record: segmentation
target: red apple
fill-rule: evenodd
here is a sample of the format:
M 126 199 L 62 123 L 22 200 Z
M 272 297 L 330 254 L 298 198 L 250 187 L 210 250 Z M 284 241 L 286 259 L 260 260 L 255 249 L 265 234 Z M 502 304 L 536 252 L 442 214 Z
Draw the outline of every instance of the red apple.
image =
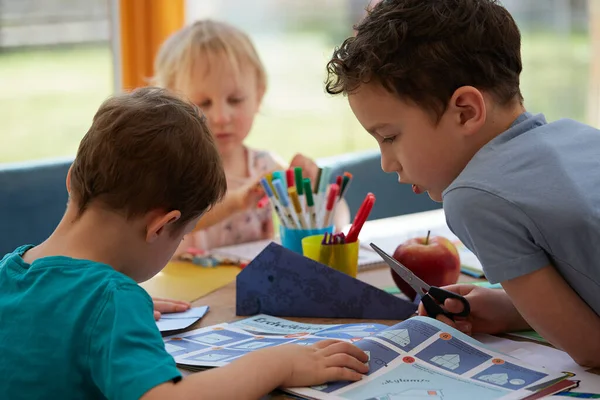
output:
M 395 251 L 393 257 L 429 285 L 439 287 L 456 283 L 460 273 L 460 257 L 456 246 L 447 238 L 440 236 L 430 237 L 429 232 L 427 237 L 418 237 L 410 239 L 399 245 Z M 408 283 L 407 283 L 392 270 L 392 276 L 399 289 L 412 300 L 415 298 L 416 293 Z

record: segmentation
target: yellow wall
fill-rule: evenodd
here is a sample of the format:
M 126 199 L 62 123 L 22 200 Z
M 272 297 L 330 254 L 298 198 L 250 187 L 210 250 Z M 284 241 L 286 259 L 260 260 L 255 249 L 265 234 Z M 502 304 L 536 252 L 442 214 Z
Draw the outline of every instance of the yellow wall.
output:
M 153 60 L 161 44 L 169 35 L 183 26 L 185 19 L 185 0 L 119 0 L 121 76 L 122 88 L 126 90 L 148 85 L 148 79 L 153 76 Z

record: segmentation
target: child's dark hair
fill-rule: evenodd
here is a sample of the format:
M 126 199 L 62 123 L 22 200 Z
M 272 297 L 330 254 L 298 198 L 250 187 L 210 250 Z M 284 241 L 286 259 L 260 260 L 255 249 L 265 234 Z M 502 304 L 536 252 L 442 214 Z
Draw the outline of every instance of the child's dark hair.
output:
M 226 180 L 220 157 L 212 136 L 197 107 L 159 88 L 145 87 L 128 93 L 116 95 L 105 101 L 94 116 L 93 123 L 81 142 L 71 170 L 71 197 L 76 201 L 80 215 L 93 203 L 122 213 L 129 218 L 142 215 L 153 210 L 160 209 L 166 211 L 179 210 L 182 216 L 173 226 L 175 231 L 203 213 L 223 197 L 226 190 Z
M 380 83 L 389 91 L 435 113 L 439 120 L 455 90 L 462 86 L 472 86 L 492 94 L 497 102 L 503 105 L 515 100 L 523 102 L 519 86 L 519 78 L 522 68 L 520 52 L 520 32 L 510 13 L 495 0 L 381 0 L 355 28 L 356 35 L 347 39 L 335 51 L 327 66 L 326 91 L 331 94 L 350 93 L 363 83 L 374 81 Z

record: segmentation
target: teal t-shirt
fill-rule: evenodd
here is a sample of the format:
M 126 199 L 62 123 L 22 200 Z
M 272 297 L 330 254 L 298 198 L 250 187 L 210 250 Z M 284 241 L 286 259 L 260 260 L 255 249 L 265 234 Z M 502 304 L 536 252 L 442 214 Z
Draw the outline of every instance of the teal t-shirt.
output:
M 168 381 L 182 379 L 173 359 L 165 350 L 162 338 L 154 321 L 152 300 L 136 282 L 105 264 L 59 256 L 48 257 L 36 260 L 31 265 L 24 262 L 22 256 L 31 246 L 24 246 L 7 255 L 0 262 L 0 399 L 30 399 L 53 398 L 62 399 L 137 399 L 153 387 Z

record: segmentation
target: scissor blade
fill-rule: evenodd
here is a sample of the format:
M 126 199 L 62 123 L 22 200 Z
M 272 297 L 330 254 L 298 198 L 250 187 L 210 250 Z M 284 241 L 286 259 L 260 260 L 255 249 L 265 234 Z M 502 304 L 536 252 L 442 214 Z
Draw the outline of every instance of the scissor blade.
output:
M 411 271 L 392 257 L 390 256 L 377 246 L 371 242 L 370 245 L 383 259 L 398 275 L 414 289 L 417 294 L 421 295 L 429 291 L 430 286 L 419 278 Z

